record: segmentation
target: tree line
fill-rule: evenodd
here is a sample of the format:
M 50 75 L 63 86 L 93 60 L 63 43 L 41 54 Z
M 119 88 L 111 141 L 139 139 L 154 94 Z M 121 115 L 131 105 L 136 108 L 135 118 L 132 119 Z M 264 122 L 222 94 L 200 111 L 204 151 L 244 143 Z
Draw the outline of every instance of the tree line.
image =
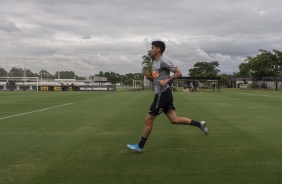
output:
M 53 75 L 47 71 L 46 70 L 42 70 L 38 72 L 40 73 L 34 73 L 30 70 L 29 69 L 25 69 L 14 67 L 12 67 L 12 68 L 8 73 L 5 69 L 1 68 L 0 69 L 0 76 L 3 77 L 36 77 L 50 80 L 59 79 L 57 78 L 66 79 L 85 79 L 85 77 L 80 77 L 76 75 L 75 74 L 73 71 L 62 71 L 58 72 L 58 71 Z
M 275 49 L 271 51 L 260 49 L 258 54 L 255 57 L 247 56 L 245 62 L 240 64 L 238 68 L 240 72 L 235 72 L 232 74 L 219 74 L 220 70 L 216 68 L 219 66 L 218 61 L 204 62 L 196 62 L 193 68 L 189 69 L 188 74 L 191 77 L 221 77 L 221 83 L 226 85 L 231 78 L 252 78 L 254 84 L 255 83 L 260 80 L 269 80 L 274 81 L 277 90 L 279 81 L 282 81 L 282 52 Z M 147 69 L 151 70 L 153 59 L 149 51 L 148 50 L 148 53 L 142 57 L 143 60 L 141 64 L 143 73 Z
M 12 67 L 12 68 L 8 73 L 5 69 L 1 68 L 0 69 L 0 77 L 38 77 L 40 81 L 41 77 L 45 82 L 46 80 L 51 81 L 55 79 L 69 79 L 84 80 L 88 77 L 84 77 L 78 76 L 72 71 L 62 71 L 58 72 L 58 71 L 53 75 L 47 71 L 46 70 L 42 70 L 37 73 L 33 73 L 31 70 L 14 67 Z M 95 76 L 106 77 L 108 81 L 110 81 L 114 84 L 118 83 L 122 83 L 124 85 L 132 85 L 132 80 L 141 80 L 141 73 L 130 73 L 123 75 L 113 72 L 107 72 L 101 71 L 97 74 L 92 75 Z
M 124 75 L 118 74 L 120 73 L 110 72 L 106 72 L 100 71 L 99 74 L 95 74 L 95 76 L 106 77 L 108 81 L 110 81 L 114 84 L 121 83 L 123 85 L 132 85 L 132 81 L 135 80 L 141 80 L 142 78 L 141 73 L 129 73 Z

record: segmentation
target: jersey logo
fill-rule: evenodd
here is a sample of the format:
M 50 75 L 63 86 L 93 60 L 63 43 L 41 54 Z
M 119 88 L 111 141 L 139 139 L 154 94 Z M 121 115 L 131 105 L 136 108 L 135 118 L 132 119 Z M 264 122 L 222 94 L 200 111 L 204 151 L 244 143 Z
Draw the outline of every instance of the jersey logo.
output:
M 158 71 L 153 71 L 152 74 L 153 77 L 155 78 L 159 77 L 159 75 Z

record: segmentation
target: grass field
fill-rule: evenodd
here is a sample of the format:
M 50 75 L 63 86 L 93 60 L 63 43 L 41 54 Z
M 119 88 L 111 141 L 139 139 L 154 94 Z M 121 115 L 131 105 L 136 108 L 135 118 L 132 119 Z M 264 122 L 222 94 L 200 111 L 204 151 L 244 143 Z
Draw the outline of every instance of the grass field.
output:
M 239 91 L 205 92 L 186 93 L 178 91 L 174 93 L 174 99 L 178 115 L 187 116 L 196 120 L 207 120 L 209 133 L 207 137 L 197 128 L 189 126 L 179 126 L 171 125 L 164 115 L 159 116 L 155 122 L 153 131 L 142 154 L 136 154 L 126 149 L 126 143 L 138 143 L 143 129 L 143 122 L 153 97 L 152 91 L 85 92 L 0 92 L 0 183 L 30 184 L 35 183 L 91 183 L 95 184 L 106 183 L 137 184 L 141 183 L 154 184 L 203 183 L 255 183 L 282 183 L 282 93 L 273 91 Z

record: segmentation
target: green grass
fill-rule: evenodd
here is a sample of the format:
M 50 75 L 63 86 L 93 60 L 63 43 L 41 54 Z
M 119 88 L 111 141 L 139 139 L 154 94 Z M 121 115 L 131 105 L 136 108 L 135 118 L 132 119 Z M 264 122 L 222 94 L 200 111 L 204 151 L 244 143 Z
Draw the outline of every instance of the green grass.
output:
M 196 120 L 206 120 L 209 128 L 209 133 L 207 137 L 197 128 L 189 126 L 175 126 L 170 124 L 164 115 L 159 116 L 155 122 L 153 131 L 142 154 L 133 153 L 126 149 L 126 144 L 138 142 L 142 133 L 144 120 L 153 97 L 152 91 L 87 92 L 0 92 L 0 183 L 30 184 L 35 183 L 112 183 L 130 184 L 135 183 L 157 184 L 200 183 L 265 183 L 281 183 L 282 179 L 282 93 L 273 91 L 257 91 L 232 90 L 219 92 L 203 92 L 185 93 L 180 91 L 173 93 L 178 116 L 186 116 Z M 37 110 L 53 107 L 69 103 L 73 104 L 41 111 Z M 19 116 L 14 115 L 33 112 Z

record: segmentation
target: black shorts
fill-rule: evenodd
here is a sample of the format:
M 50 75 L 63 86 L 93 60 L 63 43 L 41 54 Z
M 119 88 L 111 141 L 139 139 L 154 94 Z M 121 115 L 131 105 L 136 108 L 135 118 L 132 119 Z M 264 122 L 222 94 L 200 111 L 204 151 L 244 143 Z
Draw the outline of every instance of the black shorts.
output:
M 175 110 L 175 107 L 173 103 L 173 97 L 170 89 L 168 89 L 164 92 L 159 94 L 155 94 L 154 100 L 150 108 L 149 113 L 151 115 L 156 116 L 164 112 L 165 114 L 171 109 Z

